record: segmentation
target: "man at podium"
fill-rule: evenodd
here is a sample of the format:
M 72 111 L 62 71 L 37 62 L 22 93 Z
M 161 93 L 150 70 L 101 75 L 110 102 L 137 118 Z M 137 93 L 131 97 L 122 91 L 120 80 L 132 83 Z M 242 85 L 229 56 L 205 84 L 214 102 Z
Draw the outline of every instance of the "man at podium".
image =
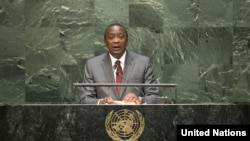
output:
M 111 23 L 106 29 L 104 35 L 104 42 L 107 49 L 107 53 L 102 54 L 89 59 L 85 65 L 83 83 L 113 83 L 117 84 L 121 83 L 132 83 L 155 84 L 156 82 L 155 76 L 154 74 L 152 65 L 148 57 L 137 54 L 126 49 L 128 41 L 128 34 L 126 28 L 122 24 L 118 23 Z M 152 86 L 144 87 L 131 86 L 129 87 L 124 86 L 96 87 L 92 87 L 82 87 L 81 99 L 80 100 L 82 104 L 145 104 L 155 104 L 159 89 L 158 87 L 150 87 Z

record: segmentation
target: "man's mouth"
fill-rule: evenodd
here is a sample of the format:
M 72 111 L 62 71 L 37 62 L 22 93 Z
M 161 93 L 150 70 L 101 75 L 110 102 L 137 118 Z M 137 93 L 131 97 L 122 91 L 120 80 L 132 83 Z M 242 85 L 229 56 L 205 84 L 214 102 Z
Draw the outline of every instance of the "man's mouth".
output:
M 114 51 L 115 50 L 119 50 L 120 48 L 120 46 L 113 46 Z
M 120 46 L 113 46 L 113 48 L 120 48 Z

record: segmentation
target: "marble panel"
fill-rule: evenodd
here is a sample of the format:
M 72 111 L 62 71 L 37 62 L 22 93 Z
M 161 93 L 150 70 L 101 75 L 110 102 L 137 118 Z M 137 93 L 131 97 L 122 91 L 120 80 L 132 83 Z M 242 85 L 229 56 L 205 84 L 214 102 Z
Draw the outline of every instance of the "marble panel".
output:
M 233 94 L 230 98 L 230 101 L 233 101 L 237 103 L 250 103 L 250 99 L 249 95 L 250 91 L 250 64 L 246 65 L 235 65 L 233 66 L 234 70 L 233 75 Z
M 162 37 L 161 36 L 162 44 L 162 51 L 164 55 L 164 64 L 198 64 L 200 58 L 199 57 L 199 52 L 200 48 L 198 43 L 199 39 L 198 36 L 199 32 L 199 28 L 180 28 L 164 26 L 164 33 Z
M 96 26 L 100 28 L 104 28 L 108 26 L 110 23 L 115 22 L 120 22 L 127 26 L 128 26 L 129 20 L 129 14 L 128 1 L 130 0 L 115 0 L 117 1 L 111 0 L 105 0 L 105 2 L 102 0 L 95 0 L 94 6 L 96 18 Z
M 80 89 L 74 86 L 73 83 L 80 82 L 82 82 L 84 69 L 84 65 L 86 61 L 85 62 L 83 61 L 81 65 L 62 65 L 60 68 L 60 95 L 61 99 L 60 103 L 64 103 L 71 104 L 75 103 L 76 104 L 80 103 Z
M 163 16 L 159 9 L 156 9 L 153 5 L 145 4 L 130 4 L 129 7 L 129 26 L 132 27 L 144 27 L 148 28 L 151 32 L 160 33 L 164 32 L 163 31 Z
M 60 4 L 61 0 L 25 0 L 23 12 L 24 12 L 25 26 L 26 27 L 55 27 L 59 26 L 60 18 Z
M 178 84 L 177 89 L 177 93 L 176 93 L 174 88 L 161 88 L 160 91 L 161 96 L 168 97 L 169 97 L 176 100 L 178 104 L 179 103 L 201 103 L 206 100 L 203 98 L 201 98 L 200 94 L 198 91 L 198 65 L 193 64 L 183 65 L 168 64 L 163 66 L 160 80 L 160 83 L 174 83 Z
M 66 54 L 61 50 L 59 42 L 59 28 L 55 28 L 27 28 L 26 31 L 26 83 L 26 102 L 47 102 L 60 101 L 59 96 L 59 87 L 60 77 L 59 72 L 60 62 L 68 58 Z
M 250 25 L 250 8 L 249 10 L 250 5 L 250 1 L 248 0 L 233 0 L 233 13 L 234 25 L 237 27 L 249 27 Z
M 245 65 L 249 64 L 250 60 L 250 28 L 246 27 L 236 27 L 234 28 L 233 45 L 233 64 L 238 65 Z
M 199 1 L 197 0 L 179 0 L 175 1 L 169 0 L 165 0 L 164 3 L 164 24 L 165 26 L 174 27 L 196 27 L 198 26 L 199 18 L 199 14 L 200 10 L 199 5 Z
M 95 46 L 94 48 L 95 31 L 93 27 L 81 27 L 77 28 L 61 28 L 60 33 L 60 48 L 69 56 L 74 58 L 74 59 L 77 63 L 75 64 L 71 59 L 69 63 L 65 60 L 62 64 L 64 63 L 69 65 L 70 64 L 74 64 L 77 65 L 82 58 L 87 58 L 92 57 L 94 56 Z
M 199 44 L 199 64 L 201 65 L 208 66 L 212 64 L 232 64 L 233 58 L 233 52 L 232 54 L 233 48 L 233 43 L 232 45 L 233 35 L 232 28 L 221 27 L 217 27 L 213 28 L 214 27 L 211 27 L 207 28 L 199 28 L 199 36 L 198 40 Z
M 23 27 L 25 22 L 24 17 L 24 11 L 23 11 L 25 4 L 25 0 L 1 0 L 0 3 L 0 25 L 2 25 L 10 27 Z
M 2 26 L 1 24 L 0 29 L 0 103 L 9 104 L 18 104 L 25 103 L 25 91 L 24 87 L 25 77 L 25 59 L 24 32 L 23 28 L 12 28 L 8 26 Z
M 199 17 L 198 19 L 199 23 L 199 27 L 231 27 L 233 24 L 233 0 L 212 0 L 206 1 L 202 0 L 198 2 L 199 11 L 198 13 Z
M 233 66 L 231 65 L 227 65 L 211 64 L 213 65 L 205 66 L 200 66 L 199 69 L 199 90 L 200 90 L 199 94 L 204 96 L 205 97 L 206 97 L 208 103 L 211 102 L 220 103 L 225 102 L 223 103 L 228 103 L 235 102 L 233 99 L 229 100 L 229 99 L 233 94 L 234 77 L 233 76 Z
M 91 27 L 95 26 L 95 22 L 96 18 L 94 11 L 94 5 L 95 1 L 91 0 L 76 0 L 72 1 L 64 0 L 60 0 L 60 5 L 57 6 L 60 6 L 60 16 L 59 23 L 60 27 L 70 27 L 68 28 L 77 27 Z

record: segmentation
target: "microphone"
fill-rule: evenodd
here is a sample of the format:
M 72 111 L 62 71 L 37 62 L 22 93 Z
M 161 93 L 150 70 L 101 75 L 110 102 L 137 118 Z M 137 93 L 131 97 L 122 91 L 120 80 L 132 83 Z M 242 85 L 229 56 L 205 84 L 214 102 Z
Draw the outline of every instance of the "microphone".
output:
M 116 63 L 113 67 L 115 71 L 116 69 L 116 72 L 115 72 L 117 76 L 119 76 L 123 78 L 121 79 L 124 79 L 127 83 L 131 83 L 124 77 L 123 77 L 124 76 L 117 71 L 117 66 Z M 136 86 L 134 88 L 139 91 L 142 95 L 144 98 L 145 94 L 141 89 Z
M 115 70 L 117 69 L 117 65 L 115 64 L 113 67 L 114 71 Z

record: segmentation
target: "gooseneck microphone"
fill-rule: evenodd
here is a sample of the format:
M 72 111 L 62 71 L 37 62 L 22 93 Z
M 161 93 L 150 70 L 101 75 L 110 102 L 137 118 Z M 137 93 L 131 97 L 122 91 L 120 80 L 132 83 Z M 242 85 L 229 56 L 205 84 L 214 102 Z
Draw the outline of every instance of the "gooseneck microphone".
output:
M 127 82 L 125 83 L 131 83 L 124 77 L 123 77 L 124 76 L 117 71 L 117 67 L 116 63 L 113 67 L 114 71 L 116 70 L 115 74 L 118 76 L 122 77 L 122 79 L 123 79 Z M 142 95 L 144 98 L 145 94 L 140 88 L 139 88 L 135 86 L 134 87 L 135 89 L 139 91 Z
M 115 69 L 116 71 L 117 72 L 116 68 L 117 70 L 117 66 L 116 63 L 113 67 L 114 71 Z

